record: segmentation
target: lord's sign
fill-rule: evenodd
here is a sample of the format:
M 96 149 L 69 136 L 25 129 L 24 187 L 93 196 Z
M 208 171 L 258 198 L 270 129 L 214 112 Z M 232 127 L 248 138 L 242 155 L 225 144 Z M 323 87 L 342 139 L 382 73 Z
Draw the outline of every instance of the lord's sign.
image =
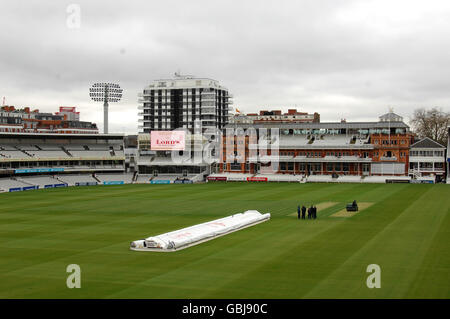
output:
M 176 150 L 185 150 L 185 131 L 151 131 L 151 150 L 169 150 L 167 151 Z

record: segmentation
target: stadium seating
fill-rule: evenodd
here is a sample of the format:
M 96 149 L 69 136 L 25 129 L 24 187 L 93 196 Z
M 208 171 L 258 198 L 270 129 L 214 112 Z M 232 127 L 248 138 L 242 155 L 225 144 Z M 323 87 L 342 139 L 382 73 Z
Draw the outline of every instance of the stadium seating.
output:
M 23 144 L 19 145 L 17 145 L 16 148 L 20 150 L 30 151 L 35 150 L 39 150 L 35 145 Z
M 88 148 L 89 150 L 96 151 L 103 151 L 108 150 L 109 152 L 110 148 L 109 145 L 89 145 Z
M 181 178 L 180 175 L 167 174 L 159 174 L 159 175 L 152 178 L 151 181 L 166 181 L 168 180 L 172 182 L 178 178 Z
M 111 157 L 111 154 L 109 150 L 107 151 L 94 151 L 88 150 L 90 151 L 85 150 L 81 151 L 82 150 L 69 150 L 73 157 L 82 158 L 106 158 Z
M 11 151 L 17 150 L 14 146 L 10 145 L 7 145 L 3 144 L 1 145 L 0 146 L 0 150 L 13 150 Z
M 0 157 L 12 159 L 29 159 L 30 157 L 30 156 L 23 152 L 16 149 L 17 150 L 1 150 L 0 153 Z
M 128 174 L 121 173 L 117 174 L 96 174 L 95 177 L 102 182 L 113 182 L 122 181 L 126 184 L 128 184 L 132 183 L 133 175 L 134 174 Z
M 32 157 L 39 158 L 46 158 L 50 159 L 53 158 L 57 158 L 70 159 L 70 156 L 66 153 L 60 149 L 58 150 L 35 150 L 29 151 L 27 152 L 34 156 Z
M 38 146 L 40 150 L 48 151 L 57 150 L 62 150 L 61 146 L 48 144 L 44 144 L 46 145 L 36 145 Z
M 8 144 L 2 144 L 0 147 L 0 159 L 28 159 L 32 158 L 41 159 L 59 159 L 88 158 L 99 158 L 106 159 L 114 157 L 125 157 L 124 153 L 123 146 L 119 145 L 114 145 L 113 150 L 111 150 L 109 145 L 73 145 L 41 144 L 37 145 L 27 144 L 20 144 L 16 145 Z
M 65 183 L 69 185 L 70 186 L 74 186 L 76 182 L 77 183 L 95 182 L 99 182 L 89 174 L 81 174 L 77 175 L 60 175 L 56 176 L 57 179 L 63 183 Z
M 201 173 L 197 174 L 191 174 L 187 176 L 181 178 L 186 178 L 194 182 L 202 182 L 204 181 L 204 177 L 205 173 Z
M 85 146 L 81 145 L 69 145 L 65 146 L 65 149 L 69 151 L 78 151 L 76 150 L 81 151 L 86 150 Z
M 8 178 L 4 178 L 0 179 L 0 189 L 7 192 L 11 188 L 20 188 L 28 186 L 30 186 L 29 184 L 16 180 L 15 180 Z
M 331 175 L 311 175 L 306 178 L 307 182 L 333 182 L 333 179 Z
M 62 183 L 56 179 L 50 176 L 28 176 L 26 177 L 18 177 L 17 180 L 21 182 L 25 183 L 29 185 L 34 185 L 38 186 L 42 189 L 45 185 L 56 184 Z
M 152 178 L 152 175 L 148 174 L 139 174 L 137 178 L 136 183 L 149 183 L 151 178 Z

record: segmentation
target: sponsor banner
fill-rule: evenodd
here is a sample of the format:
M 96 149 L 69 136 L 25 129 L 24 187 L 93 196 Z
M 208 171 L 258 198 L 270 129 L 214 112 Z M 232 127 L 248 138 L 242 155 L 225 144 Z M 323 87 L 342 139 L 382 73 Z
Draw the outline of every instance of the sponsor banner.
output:
M 49 184 L 44 186 L 44 188 L 56 188 L 63 187 L 67 187 L 67 184 L 62 183 L 60 184 Z
M 227 181 L 245 181 L 247 180 L 246 177 L 232 177 L 228 176 L 227 179 Z
M 64 168 L 38 168 L 34 169 L 15 169 L 15 173 L 17 174 L 24 173 L 39 173 L 56 172 L 60 172 L 64 171 Z
M 25 191 L 30 190 L 34 190 L 39 189 L 39 186 L 26 186 L 28 187 L 23 187 L 22 190 Z
M 167 151 L 176 150 L 185 150 L 185 131 L 151 131 L 151 151 L 160 150 L 169 150 Z
M 172 183 L 177 184 L 191 184 L 194 182 L 191 180 L 176 180 Z
M 18 187 L 20 188 L 9 188 L 9 192 L 13 192 L 22 191 L 22 188 Z
M 416 184 L 434 184 L 434 181 L 432 180 L 411 180 L 411 183 Z
M 258 182 L 263 181 L 267 182 L 268 180 L 268 178 L 266 177 L 247 177 L 247 181 L 253 181 Z
M 404 179 L 405 180 L 401 179 L 386 179 L 386 183 L 410 183 L 410 180 Z
M 97 182 L 79 182 L 75 183 L 75 186 L 94 186 L 98 184 Z
M 149 182 L 152 184 L 170 184 L 170 180 L 153 180 Z
M 227 181 L 227 177 L 214 177 L 208 176 L 207 179 L 209 181 Z
M 124 184 L 124 181 L 105 181 L 104 180 L 103 185 L 120 185 Z

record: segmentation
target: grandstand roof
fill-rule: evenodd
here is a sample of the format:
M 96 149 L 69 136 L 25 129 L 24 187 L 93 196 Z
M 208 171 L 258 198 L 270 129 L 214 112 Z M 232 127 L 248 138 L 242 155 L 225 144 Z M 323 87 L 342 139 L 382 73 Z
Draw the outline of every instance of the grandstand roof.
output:
M 91 137 L 95 138 L 104 137 L 124 137 L 125 135 L 124 133 L 104 134 L 88 134 L 56 133 L 34 133 L 6 132 L 0 132 L 0 137 L 3 136 L 12 137 L 10 136 L 25 137 L 46 137 L 44 136 L 51 137 Z
M 73 142 L 90 140 L 94 142 L 95 141 L 111 141 L 120 142 L 124 140 L 125 136 L 124 134 L 79 134 L 57 133 L 24 133 L 4 132 L 0 132 L 0 141 L 6 143 L 19 143 L 19 144 L 28 142 L 29 143 L 39 142 L 40 143 L 46 143 L 46 140 L 49 141 L 69 140 Z
M 379 128 L 409 128 L 409 126 L 403 122 L 338 122 L 323 122 L 319 123 L 260 123 L 246 124 L 242 123 L 230 124 L 226 125 L 225 128 L 233 128 L 238 127 L 247 128 L 251 127 L 258 128 L 268 128 L 291 129 L 343 129 L 348 128 L 352 129 Z

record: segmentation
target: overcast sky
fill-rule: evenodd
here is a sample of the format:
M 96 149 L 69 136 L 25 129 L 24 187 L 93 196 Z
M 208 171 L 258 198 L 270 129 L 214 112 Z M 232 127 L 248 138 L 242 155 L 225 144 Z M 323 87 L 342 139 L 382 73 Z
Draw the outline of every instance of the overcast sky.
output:
M 95 82 L 117 82 L 124 90 L 123 100 L 110 106 L 110 132 L 137 133 L 137 94 L 154 79 L 172 77 L 174 72 L 216 79 L 233 94 L 235 107 L 245 113 L 265 109 L 286 109 L 296 107 L 303 111 L 320 113 L 322 121 L 338 121 L 342 118 L 352 121 L 375 120 L 391 107 L 407 121 L 415 108 L 438 106 L 450 111 L 450 1 L 381 0 L 369 1 L 312 0 L 282 1 L 241 0 L 143 1 L 35 1 L 1 0 L 0 5 L 0 98 L 6 96 L 6 105 L 28 106 L 53 113 L 60 106 L 78 106 L 83 120 L 96 122 L 102 128 L 102 104 L 89 101 L 88 89 Z M 71 4 L 79 5 L 81 17 L 78 21 L 75 8 Z

